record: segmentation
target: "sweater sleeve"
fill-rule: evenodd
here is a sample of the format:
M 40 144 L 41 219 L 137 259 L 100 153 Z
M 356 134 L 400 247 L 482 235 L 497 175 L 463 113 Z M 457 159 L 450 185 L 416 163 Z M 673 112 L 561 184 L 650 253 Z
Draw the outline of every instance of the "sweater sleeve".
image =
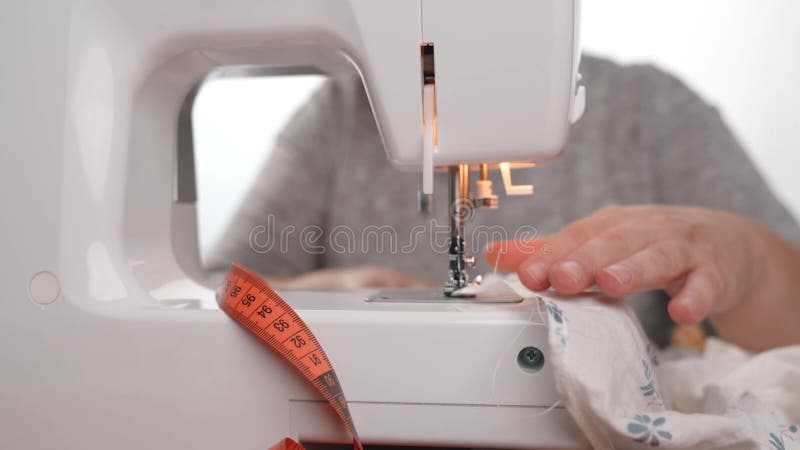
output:
M 772 192 L 716 109 L 705 102 L 677 79 L 651 67 L 640 67 L 640 74 L 649 80 L 641 85 L 643 89 L 639 94 L 645 104 L 642 109 L 643 150 L 648 151 L 656 196 L 660 203 L 696 206 L 724 210 L 742 215 L 761 222 L 775 231 L 789 241 L 800 243 L 800 230 L 795 220 Z

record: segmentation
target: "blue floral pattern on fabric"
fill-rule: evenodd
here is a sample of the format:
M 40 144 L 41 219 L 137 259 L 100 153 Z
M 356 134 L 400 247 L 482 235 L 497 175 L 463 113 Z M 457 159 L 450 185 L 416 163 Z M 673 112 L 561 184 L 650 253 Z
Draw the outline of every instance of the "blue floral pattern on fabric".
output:
M 778 433 L 769 433 L 769 445 L 771 450 L 787 450 L 787 438 L 792 444 L 795 440 L 800 439 L 800 426 L 796 424 L 782 426 Z
M 652 377 L 652 371 L 646 360 L 642 359 L 642 363 L 646 380 L 646 384 L 640 386 L 640 390 L 645 397 L 649 397 L 654 395 L 656 393 L 655 384 Z
M 650 359 L 650 363 L 651 363 L 653 367 L 658 367 L 660 363 L 659 360 L 658 355 L 656 350 L 651 343 L 647 343 L 646 350 L 647 353 Z
M 649 401 L 647 406 L 651 408 L 664 409 L 664 403 L 658 388 L 656 379 L 653 372 L 652 357 L 642 358 L 641 362 L 645 379 L 643 384 L 639 386 L 641 394 Z
M 562 347 L 565 347 L 568 339 L 566 328 L 566 324 L 567 320 L 562 309 L 552 302 L 539 297 L 539 299 L 545 306 L 550 316 L 555 323 L 554 328 L 555 334 L 559 337 Z
M 673 436 L 670 432 L 660 428 L 666 423 L 666 418 L 662 417 L 652 419 L 648 414 L 641 414 L 634 417 L 632 421 L 628 424 L 627 429 L 634 441 L 645 444 L 652 447 L 657 447 L 661 445 L 662 440 L 671 440 Z

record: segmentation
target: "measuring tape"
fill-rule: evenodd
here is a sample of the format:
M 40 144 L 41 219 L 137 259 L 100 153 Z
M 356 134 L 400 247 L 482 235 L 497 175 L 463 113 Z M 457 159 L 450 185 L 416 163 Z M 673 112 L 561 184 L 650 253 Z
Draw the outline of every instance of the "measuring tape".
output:
M 320 392 L 342 421 L 346 429 L 352 434 L 355 450 L 363 450 L 354 425 L 343 391 L 332 365 L 319 342 L 296 312 L 260 278 L 241 265 L 234 263 L 217 294 L 218 303 L 224 312 L 242 326 L 256 335 L 296 368 Z M 288 438 L 274 446 L 271 450 L 302 450 L 303 446 Z

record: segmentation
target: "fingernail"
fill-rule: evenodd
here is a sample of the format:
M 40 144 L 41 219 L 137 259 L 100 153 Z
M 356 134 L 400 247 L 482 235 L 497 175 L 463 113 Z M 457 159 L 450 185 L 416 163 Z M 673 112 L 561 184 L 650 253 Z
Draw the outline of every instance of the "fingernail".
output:
M 547 280 L 547 265 L 540 263 L 533 263 L 525 267 L 525 272 L 536 282 L 540 284 Z
M 631 282 L 633 278 L 633 274 L 632 270 L 628 267 L 622 264 L 616 264 L 608 267 L 604 270 L 616 280 L 619 284 L 623 285 Z
M 699 302 L 697 298 L 691 295 L 684 295 L 681 299 L 680 304 L 685 308 L 689 315 L 688 319 L 692 322 L 697 322 L 699 313 L 700 306 Z
M 578 263 L 574 261 L 567 261 L 559 264 L 559 269 L 567 275 L 574 283 L 578 283 L 582 280 L 584 273 L 582 266 Z

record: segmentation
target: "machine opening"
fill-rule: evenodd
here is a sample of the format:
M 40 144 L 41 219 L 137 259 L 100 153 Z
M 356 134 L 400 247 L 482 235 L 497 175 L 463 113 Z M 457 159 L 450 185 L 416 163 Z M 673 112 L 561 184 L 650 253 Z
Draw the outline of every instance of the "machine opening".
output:
M 220 261 L 218 254 L 225 240 L 230 238 L 231 228 L 249 193 L 259 185 L 259 178 L 265 175 L 265 166 L 282 131 L 295 115 L 325 83 L 328 77 L 324 75 L 281 75 L 246 77 L 224 77 L 212 78 L 201 85 L 194 100 L 191 112 L 191 128 L 193 145 L 199 256 L 201 265 L 207 271 L 226 270 L 228 262 Z

